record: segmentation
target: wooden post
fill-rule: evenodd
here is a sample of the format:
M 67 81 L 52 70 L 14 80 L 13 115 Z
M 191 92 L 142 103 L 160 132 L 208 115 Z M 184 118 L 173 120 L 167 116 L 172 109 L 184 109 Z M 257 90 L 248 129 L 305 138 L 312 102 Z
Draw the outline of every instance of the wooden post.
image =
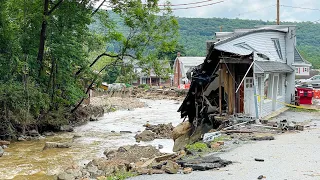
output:
M 221 59 L 219 62 L 219 113 L 221 117 L 222 114 L 222 68 Z
M 277 25 L 280 25 L 280 0 L 277 0 Z

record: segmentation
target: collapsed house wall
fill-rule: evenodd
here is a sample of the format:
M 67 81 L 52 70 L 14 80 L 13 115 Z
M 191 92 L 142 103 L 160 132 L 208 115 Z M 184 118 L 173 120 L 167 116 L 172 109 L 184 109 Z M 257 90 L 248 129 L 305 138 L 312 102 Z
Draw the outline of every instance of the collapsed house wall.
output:
M 222 111 L 226 113 L 232 114 L 236 111 L 240 111 L 241 107 L 236 106 L 236 98 L 237 96 L 235 92 L 237 78 L 241 82 L 241 77 L 237 76 L 235 72 L 240 72 L 244 70 L 237 68 L 240 67 L 249 67 L 249 63 L 253 61 L 248 57 L 252 57 L 252 54 L 244 56 L 237 55 L 215 49 L 211 46 L 210 50 L 203 64 L 196 67 L 192 70 L 191 85 L 189 91 L 178 112 L 181 112 L 181 118 L 187 117 L 192 126 L 193 132 L 200 125 L 203 129 L 203 134 L 207 129 L 217 128 L 223 123 L 215 117 L 221 115 Z M 226 64 L 231 62 L 224 59 L 225 58 L 237 59 L 236 63 L 243 63 L 242 60 L 246 60 L 245 65 L 241 64 L 242 65 Z M 217 89 L 217 80 L 218 82 L 218 87 L 222 87 Z M 238 104 L 244 103 L 242 101 Z M 188 77 L 190 77 L 190 71 Z

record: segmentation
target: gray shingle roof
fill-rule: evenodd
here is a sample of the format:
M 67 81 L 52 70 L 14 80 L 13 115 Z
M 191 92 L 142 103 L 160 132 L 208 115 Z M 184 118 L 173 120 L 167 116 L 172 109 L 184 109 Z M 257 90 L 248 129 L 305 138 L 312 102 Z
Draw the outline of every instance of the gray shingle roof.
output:
M 303 63 L 311 64 L 303 58 L 296 47 L 295 46 L 294 53 L 294 63 L 300 63 L 298 64 Z
M 255 61 L 255 64 L 257 68 L 263 72 L 281 72 L 287 73 L 288 72 L 292 72 L 294 71 L 291 67 L 284 63 L 273 61 Z

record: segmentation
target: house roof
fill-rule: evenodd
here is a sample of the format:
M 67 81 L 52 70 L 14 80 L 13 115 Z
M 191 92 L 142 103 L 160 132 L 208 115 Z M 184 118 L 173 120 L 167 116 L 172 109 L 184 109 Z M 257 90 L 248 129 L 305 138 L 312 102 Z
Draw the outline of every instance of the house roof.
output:
M 204 59 L 207 57 L 178 57 L 179 61 L 182 63 L 183 63 L 184 66 L 196 66 L 204 62 Z
M 227 38 L 216 42 L 215 45 L 220 45 L 231 41 L 237 38 L 248 35 L 253 33 L 266 32 L 286 32 L 282 29 L 274 29 L 266 28 L 262 28 L 260 29 L 256 29 L 248 31 L 244 31 L 244 33 L 235 33 L 231 36 Z
M 258 70 L 257 72 L 261 71 L 259 72 L 263 73 L 274 72 L 284 73 L 293 72 L 294 70 L 288 65 L 287 64 L 275 61 L 255 61 L 255 66 Z
M 297 48 L 298 47 L 295 47 L 294 52 L 294 64 L 306 64 L 311 66 L 311 63 L 310 63 L 303 58 L 299 52 Z
M 189 69 L 199 65 L 203 63 L 206 57 L 177 57 L 175 61 L 176 64 L 177 60 L 179 60 L 179 62 L 180 62 L 182 66 L 181 67 L 181 72 L 183 76 L 186 76 L 186 74 Z

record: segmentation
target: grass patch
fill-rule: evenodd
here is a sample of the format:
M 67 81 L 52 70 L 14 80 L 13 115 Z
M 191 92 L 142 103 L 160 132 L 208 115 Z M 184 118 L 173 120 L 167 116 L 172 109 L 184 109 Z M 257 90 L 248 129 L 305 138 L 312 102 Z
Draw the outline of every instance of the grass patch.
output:
M 303 108 L 299 108 L 289 107 L 289 110 L 293 112 L 320 112 L 320 110 L 316 109 L 311 109 Z
M 137 174 L 130 171 L 129 172 L 125 172 L 121 171 L 122 172 L 117 172 L 117 173 L 111 176 L 105 177 L 99 177 L 96 179 L 101 180 L 124 180 L 128 178 L 137 176 Z
M 214 143 L 220 141 L 230 141 L 231 140 L 230 136 L 224 135 L 222 136 L 217 137 L 211 142 Z
M 192 151 L 200 151 L 198 150 L 202 151 L 205 151 L 209 149 L 207 145 L 208 144 L 206 144 L 202 142 L 195 142 L 197 143 L 187 145 L 186 148 L 187 150 Z

